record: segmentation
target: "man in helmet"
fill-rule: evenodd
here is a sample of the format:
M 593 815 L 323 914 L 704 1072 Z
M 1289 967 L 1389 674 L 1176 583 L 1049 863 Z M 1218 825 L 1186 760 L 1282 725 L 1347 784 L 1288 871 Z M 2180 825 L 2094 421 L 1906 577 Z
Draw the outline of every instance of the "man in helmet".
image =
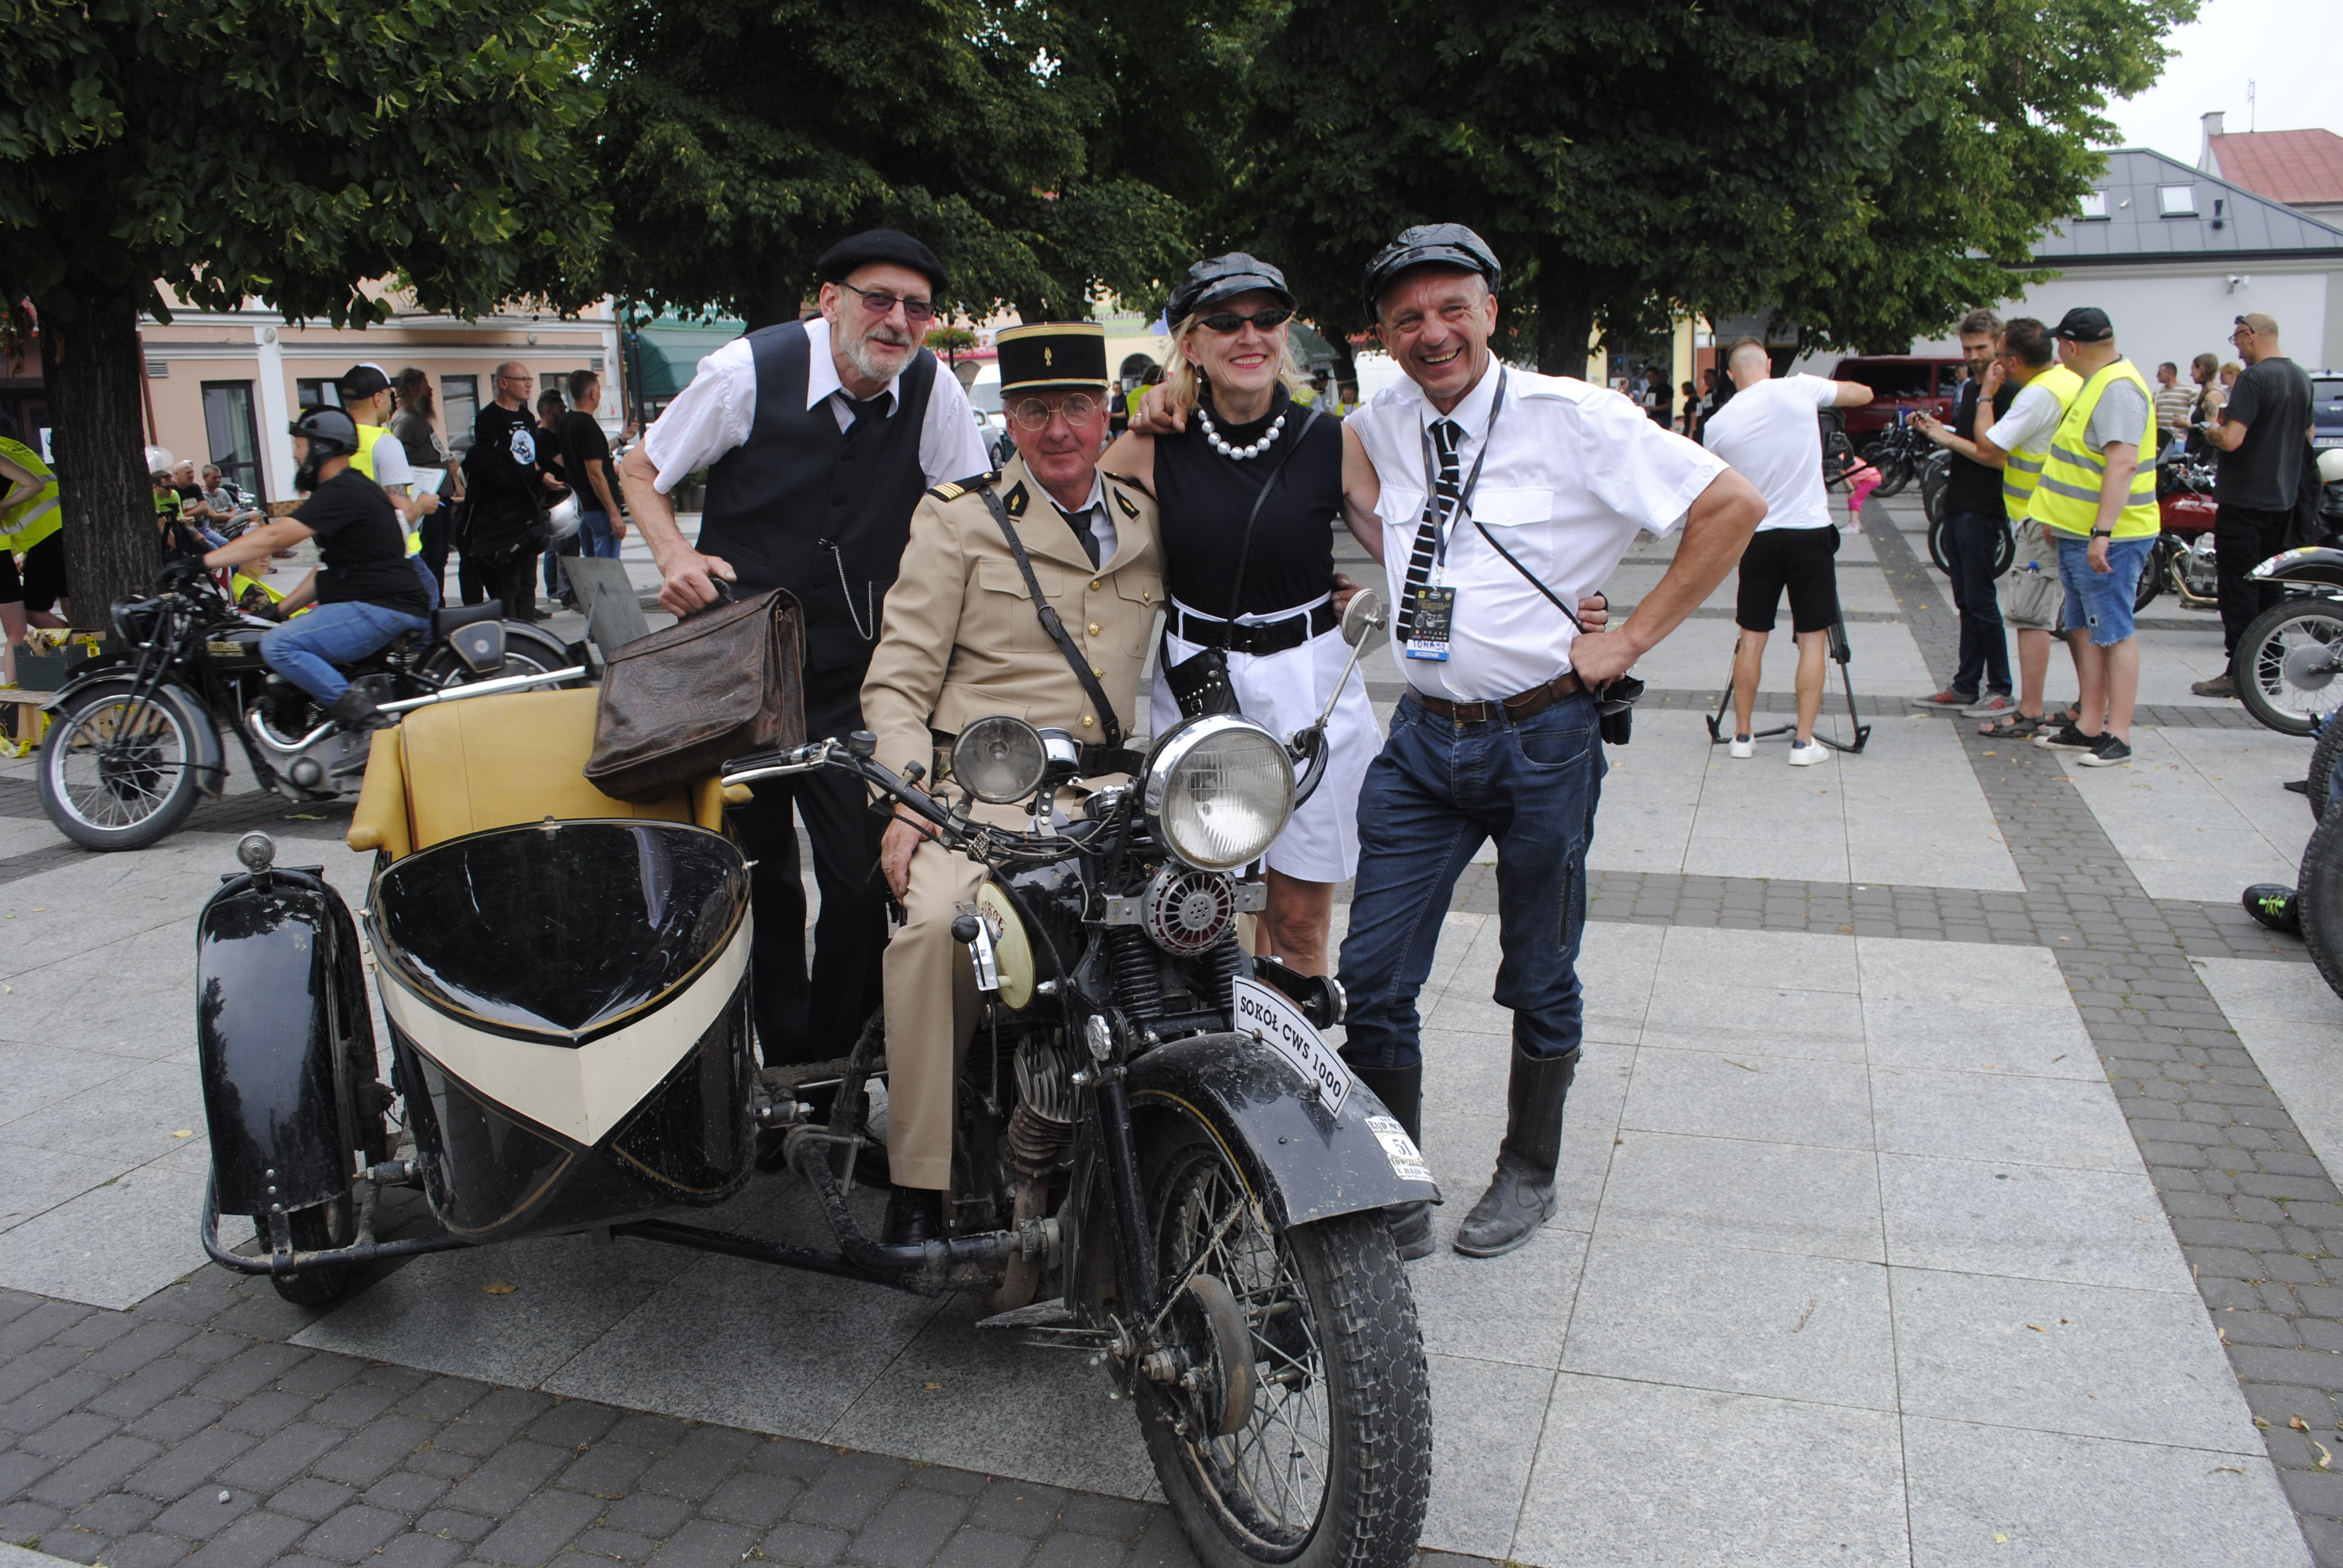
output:
M 438 508 L 440 502 L 436 491 L 416 494 L 415 476 L 403 444 L 392 436 L 387 427 L 394 402 L 392 385 L 385 370 L 370 362 L 353 366 L 338 384 L 341 408 L 356 422 L 359 443 L 351 465 L 380 486 L 400 516 L 407 540 L 406 548 L 436 608 L 439 584 L 422 563 L 420 553 L 424 519 Z
M 266 560 L 275 551 L 316 537 L 322 563 L 316 578 L 316 608 L 265 635 L 260 650 L 270 668 L 317 699 L 333 718 L 353 728 L 377 728 L 390 721 L 336 668 L 373 653 L 401 632 L 424 630 L 431 609 L 423 583 L 408 561 L 400 516 L 380 487 L 352 466 L 361 440 L 355 422 L 339 408 L 313 408 L 290 427 L 300 465 L 295 485 L 309 497 L 294 514 L 257 527 L 202 558 L 207 568 Z

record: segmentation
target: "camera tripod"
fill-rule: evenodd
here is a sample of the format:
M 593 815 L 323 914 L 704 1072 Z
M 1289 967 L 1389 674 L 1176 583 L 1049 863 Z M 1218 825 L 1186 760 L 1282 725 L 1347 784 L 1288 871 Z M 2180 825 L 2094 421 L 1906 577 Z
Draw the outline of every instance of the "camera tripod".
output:
M 1828 656 L 1839 667 L 1850 722 L 1855 738 L 1851 745 L 1821 733 L 1819 726 L 1813 739 L 1828 748 L 1852 755 L 1862 753 L 1867 744 L 1873 727 L 1857 719 L 1849 668 L 1852 654 L 1842 615 L 1826 628 Z M 1731 669 L 1716 710 L 1705 719 L 1713 746 L 1733 739 L 1723 723 L 1732 703 L 1733 690 Z M 1751 732 L 1753 739 L 1765 739 L 1794 732 L 1795 723 Z M 1740 646 L 1736 637 L 1735 661 Z

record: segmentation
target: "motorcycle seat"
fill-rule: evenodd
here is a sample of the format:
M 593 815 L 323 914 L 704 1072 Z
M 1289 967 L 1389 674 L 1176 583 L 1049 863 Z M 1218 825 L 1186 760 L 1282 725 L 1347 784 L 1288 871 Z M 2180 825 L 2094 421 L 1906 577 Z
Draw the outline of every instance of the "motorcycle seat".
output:
M 452 631 L 462 627 L 483 621 L 501 618 L 504 612 L 503 601 L 491 599 L 480 605 L 436 608 L 431 612 L 429 628 L 430 640 L 435 644 L 444 639 Z
M 583 769 L 592 749 L 598 691 L 588 689 L 521 691 L 465 699 L 415 709 L 397 726 L 374 732 L 364 780 L 346 841 L 353 850 L 381 850 L 394 860 L 447 839 L 498 828 L 538 823 L 549 817 L 561 820 L 644 819 L 689 823 L 720 831 L 723 805 L 720 781 L 712 777 L 649 802 L 623 801 L 604 794 L 584 779 Z

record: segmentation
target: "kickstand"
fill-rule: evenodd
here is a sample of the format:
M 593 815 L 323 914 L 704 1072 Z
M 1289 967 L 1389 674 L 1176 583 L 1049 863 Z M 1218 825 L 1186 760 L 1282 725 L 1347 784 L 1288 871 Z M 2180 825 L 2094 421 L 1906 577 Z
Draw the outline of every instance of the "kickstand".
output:
M 1873 728 L 1857 720 L 1850 672 L 1851 651 L 1842 618 L 1835 620 L 1827 630 L 1829 656 L 1840 668 L 1849 717 L 1855 737 L 1851 745 L 1817 731 L 1814 739 L 1828 748 L 1852 755 L 1864 752 Z M 1733 739 L 1725 729 L 1724 719 L 1732 701 L 1732 673 L 1731 668 L 1715 712 L 1705 719 L 1713 746 Z M 1752 732 L 1752 739 L 1765 739 L 1795 732 L 1794 723 Z M 1735 650 L 1736 664 L 1740 642 L 1737 637 Z

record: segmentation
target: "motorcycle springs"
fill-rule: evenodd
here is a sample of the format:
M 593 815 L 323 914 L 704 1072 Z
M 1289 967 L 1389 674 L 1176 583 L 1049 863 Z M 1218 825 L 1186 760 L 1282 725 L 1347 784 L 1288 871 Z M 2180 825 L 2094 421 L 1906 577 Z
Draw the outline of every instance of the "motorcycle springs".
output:
M 1137 1023 L 1164 1016 L 1163 983 L 1159 954 L 1138 928 L 1122 926 L 1109 929 L 1107 938 L 1117 997 L 1126 1016 Z
M 1233 981 L 1241 976 L 1251 973 L 1251 966 L 1234 932 L 1225 935 L 1203 960 L 1213 980 L 1214 992 L 1210 1000 L 1214 1007 L 1233 1008 Z

